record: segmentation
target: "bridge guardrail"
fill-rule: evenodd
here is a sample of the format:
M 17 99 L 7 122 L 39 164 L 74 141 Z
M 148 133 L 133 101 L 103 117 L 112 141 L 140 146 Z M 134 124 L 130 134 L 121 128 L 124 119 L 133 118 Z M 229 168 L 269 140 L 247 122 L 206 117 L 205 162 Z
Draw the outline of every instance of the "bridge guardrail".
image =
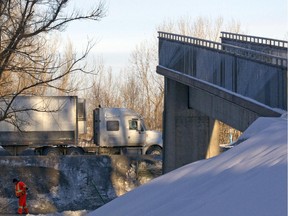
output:
M 274 39 L 261 37 L 246 35 L 233 33 L 227 32 L 221 32 L 221 38 L 224 38 L 236 40 L 259 44 L 273 46 L 284 48 L 287 48 L 288 46 L 288 42 L 283 40 Z
M 213 49 L 231 54 L 236 55 L 250 59 L 282 67 L 287 68 L 287 59 L 285 58 L 280 57 L 263 53 L 262 52 L 231 45 L 225 44 L 198 38 L 176 34 L 158 31 L 158 38 L 175 41 L 188 44 L 205 47 L 211 49 Z

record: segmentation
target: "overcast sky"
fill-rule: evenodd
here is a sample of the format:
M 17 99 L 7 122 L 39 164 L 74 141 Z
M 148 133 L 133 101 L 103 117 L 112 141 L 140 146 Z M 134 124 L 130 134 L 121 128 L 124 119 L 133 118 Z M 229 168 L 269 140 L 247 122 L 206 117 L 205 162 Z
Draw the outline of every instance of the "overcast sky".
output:
M 112 66 L 114 72 L 124 68 L 128 63 L 130 53 L 134 50 L 137 45 L 146 40 L 150 40 L 154 36 L 156 36 L 156 27 L 167 19 L 172 20 L 176 20 L 182 17 L 198 18 L 199 16 L 211 19 L 215 19 L 220 16 L 227 22 L 233 19 L 241 24 L 241 29 L 251 35 L 260 36 L 278 39 L 287 39 L 288 35 L 288 31 L 287 0 L 203 0 L 199 1 L 193 0 L 116 0 L 106 0 L 107 12 L 107 16 L 103 18 L 100 22 L 77 22 L 70 24 L 63 35 L 64 38 L 69 38 L 72 42 L 75 49 L 80 50 L 87 42 L 87 38 L 97 40 L 97 44 L 93 50 L 93 54 L 103 56 L 104 62 L 106 66 Z M 97 0 L 87 0 L 81 1 L 77 0 L 73 0 L 71 4 L 88 10 L 94 4 L 98 2 Z

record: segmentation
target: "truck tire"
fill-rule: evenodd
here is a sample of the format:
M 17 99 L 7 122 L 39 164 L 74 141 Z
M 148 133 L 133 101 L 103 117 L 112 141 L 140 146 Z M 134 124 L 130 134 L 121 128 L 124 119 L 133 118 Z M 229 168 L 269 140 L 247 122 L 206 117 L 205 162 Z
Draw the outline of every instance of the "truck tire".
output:
M 70 147 L 69 149 L 68 147 L 67 154 L 68 155 L 83 155 L 84 153 L 84 151 L 80 148 Z
M 157 155 L 162 156 L 162 148 L 158 146 L 151 146 L 146 152 L 147 155 Z
M 43 151 L 43 155 L 50 156 L 57 156 L 62 155 L 62 151 L 61 153 L 60 149 L 53 147 L 47 147 L 49 148 L 45 148 Z

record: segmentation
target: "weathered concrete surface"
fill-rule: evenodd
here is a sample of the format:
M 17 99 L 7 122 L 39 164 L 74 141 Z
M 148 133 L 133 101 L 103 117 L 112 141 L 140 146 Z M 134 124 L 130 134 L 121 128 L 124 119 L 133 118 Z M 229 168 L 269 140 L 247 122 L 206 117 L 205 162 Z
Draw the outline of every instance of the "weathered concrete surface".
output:
M 164 152 L 163 169 L 165 173 L 194 161 L 215 155 L 219 152 L 219 146 L 217 120 L 221 121 L 239 130 L 243 131 L 260 116 L 280 116 L 277 110 L 287 110 L 287 59 L 244 48 L 233 46 L 181 35 L 159 32 L 159 65 L 156 72 L 165 76 L 164 116 L 163 129 Z
M 181 83 L 165 78 L 165 87 L 166 93 L 164 99 L 164 106 L 163 138 L 164 144 L 163 165 L 163 172 L 166 173 L 189 163 L 209 157 L 213 157 L 219 153 L 219 141 L 213 138 L 218 136 L 219 131 L 215 127 L 215 119 L 210 118 L 194 109 L 189 108 L 188 96 L 189 94 L 189 87 Z
M 281 113 L 268 107 L 250 100 L 246 100 L 242 97 L 232 92 L 225 91 L 217 86 L 201 82 L 197 79 L 180 74 L 175 71 L 158 66 L 156 71 L 165 76 L 165 89 L 166 93 L 164 99 L 164 111 L 163 134 L 164 148 L 163 169 L 164 173 L 168 172 L 184 165 L 198 160 L 212 157 L 218 155 L 220 151 L 219 146 L 219 132 L 217 119 L 243 132 L 254 120 L 261 116 L 280 116 Z
M 180 101 L 175 102 L 177 106 L 182 101 L 184 101 L 184 106 L 197 110 L 205 115 L 221 121 L 240 131 L 244 131 L 253 122 L 259 117 L 279 117 L 283 113 L 279 110 L 275 110 L 254 100 L 250 100 L 240 95 L 230 91 L 228 91 L 220 87 L 200 80 L 191 76 L 166 68 L 157 65 L 157 72 L 165 77 L 167 87 L 170 82 L 178 82 L 189 87 L 189 91 L 184 96 L 177 88 L 171 89 L 165 88 L 170 93 L 165 95 L 168 97 L 172 97 L 176 94 L 176 98 Z M 174 104 L 169 104 L 169 106 L 164 107 L 168 109 Z M 167 97 L 165 101 L 170 101 Z M 171 114 L 166 117 L 169 118 Z
M 17 209 L 18 205 L 18 200 L 14 194 L 14 186 L 12 182 L 13 178 L 17 177 L 25 182 L 29 188 L 28 201 L 28 206 L 31 213 L 39 214 L 57 212 L 61 212 L 67 210 L 82 210 L 80 209 L 92 210 L 129 191 L 141 185 L 162 174 L 162 160 L 146 156 L 135 156 L 131 157 L 121 156 L 77 156 L 47 157 L 46 156 L 12 157 L 0 157 L 0 185 L 0 214 L 14 213 Z
M 254 54 L 251 49 L 251 54 L 244 55 L 250 51 L 248 49 L 242 50 L 241 48 L 233 47 L 209 41 L 205 41 L 200 39 L 183 36 L 178 36 L 174 38 L 173 34 L 167 33 L 159 36 L 159 65 L 163 66 L 211 83 L 222 87 L 226 89 L 250 98 L 271 107 L 287 110 L 287 65 L 279 65 L 274 62 L 274 59 L 271 63 L 269 59 L 274 57 L 260 52 Z M 276 56 L 275 61 L 280 60 Z M 287 59 L 283 58 L 283 60 L 287 63 Z M 191 42 L 184 42 L 187 40 Z

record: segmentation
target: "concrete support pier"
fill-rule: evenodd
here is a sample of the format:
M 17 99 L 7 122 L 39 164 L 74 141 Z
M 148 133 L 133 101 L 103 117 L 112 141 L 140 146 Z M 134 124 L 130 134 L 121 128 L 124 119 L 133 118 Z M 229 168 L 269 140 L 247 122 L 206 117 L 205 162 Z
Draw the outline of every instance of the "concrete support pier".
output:
M 189 163 L 202 159 L 212 157 L 219 154 L 219 145 L 218 136 L 219 138 L 218 122 L 213 119 L 206 116 L 195 110 L 188 107 L 189 103 L 189 87 L 173 80 L 165 78 L 164 120 L 163 128 L 164 132 L 164 143 L 163 172 L 166 173 Z M 169 130 L 169 133 L 165 132 Z

